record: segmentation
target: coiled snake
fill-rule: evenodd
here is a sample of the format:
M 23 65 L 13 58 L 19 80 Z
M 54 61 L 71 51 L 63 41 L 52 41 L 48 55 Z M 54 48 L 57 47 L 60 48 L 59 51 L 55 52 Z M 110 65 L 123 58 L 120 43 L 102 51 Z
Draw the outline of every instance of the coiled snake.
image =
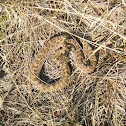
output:
M 73 37 L 68 37 L 68 35 L 66 34 L 62 34 L 53 37 L 49 40 L 45 42 L 43 46 L 38 53 L 35 58 L 31 65 L 30 70 L 30 78 L 33 85 L 33 87 L 34 87 L 39 90 L 44 90 L 42 91 L 47 92 L 56 91 L 62 89 L 68 84 L 69 78 L 71 75 L 72 74 L 72 70 L 70 69 L 74 68 L 82 70 L 86 73 L 89 74 L 93 72 L 95 68 L 96 62 L 96 57 L 95 55 L 91 55 L 93 52 L 93 50 L 90 45 L 86 42 L 81 43 L 77 41 L 77 39 Z

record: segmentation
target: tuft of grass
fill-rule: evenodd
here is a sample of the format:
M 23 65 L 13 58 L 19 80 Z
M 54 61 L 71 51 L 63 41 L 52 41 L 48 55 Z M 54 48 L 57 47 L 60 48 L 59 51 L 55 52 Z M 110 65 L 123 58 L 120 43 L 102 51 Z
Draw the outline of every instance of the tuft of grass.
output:
M 2 126 L 2 121 L 0 119 L 0 126 Z
M 0 34 L 2 34 L 3 31 L 5 27 L 7 21 L 7 13 L 0 19 L 0 21 L 3 21 L 3 26 L 1 27 Z M 0 36 L 0 39 L 1 39 L 6 36 L 5 35 L 7 34 L 7 31 L 5 33 L 4 32 L 2 36 Z M 3 20 L 4 20 L 4 21 Z

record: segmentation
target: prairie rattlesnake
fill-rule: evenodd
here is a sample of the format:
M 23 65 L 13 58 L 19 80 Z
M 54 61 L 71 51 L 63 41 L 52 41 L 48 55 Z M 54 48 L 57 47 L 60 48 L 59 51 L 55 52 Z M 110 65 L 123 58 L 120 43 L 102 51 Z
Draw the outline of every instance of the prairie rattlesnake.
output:
M 30 73 L 30 75 L 31 81 L 34 87 L 40 90 L 41 89 L 43 89 L 44 92 L 49 92 L 55 90 L 59 90 L 60 88 L 64 88 L 68 81 L 71 74 L 71 66 L 84 71 L 84 73 L 90 74 L 91 73 L 94 71 L 96 63 L 96 57 L 95 55 L 91 55 L 93 52 L 93 50 L 88 43 L 85 42 L 80 44 L 76 39 L 71 37 L 68 38 L 68 35 L 66 34 L 61 34 L 63 35 L 58 35 L 45 42 L 42 48 L 38 53 L 33 62 L 31 66 Z

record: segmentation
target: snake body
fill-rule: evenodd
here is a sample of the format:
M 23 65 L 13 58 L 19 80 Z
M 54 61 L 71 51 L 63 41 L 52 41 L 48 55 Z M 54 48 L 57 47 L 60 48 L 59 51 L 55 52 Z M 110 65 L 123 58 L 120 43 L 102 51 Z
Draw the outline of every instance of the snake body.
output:
M 42 91 L 47 92 L 56 91 L 62 89 L 68 84 L 69 78 L 71 75 L 71 66 L 79 69 L 84 71 L 85 73 L 89 74 L 93 72 L 95 68 L 96 62 L 96 57 L 95 55 L 91 55 L 93 52 L 93 50 L 88 43 L 85 42 L 81 44 L 84 46 L 82 47 L 75 38 L 67 38 L 69 37 L 65 34 L 62 35 L 58 35 L 54 37 L 53 37 L 44 43 L 43 47 L 40 50 L 33 61 L 30 68 L 30 78 L 33 85 L 33 87 L 34 87 L 39 90 L 44 90 Z

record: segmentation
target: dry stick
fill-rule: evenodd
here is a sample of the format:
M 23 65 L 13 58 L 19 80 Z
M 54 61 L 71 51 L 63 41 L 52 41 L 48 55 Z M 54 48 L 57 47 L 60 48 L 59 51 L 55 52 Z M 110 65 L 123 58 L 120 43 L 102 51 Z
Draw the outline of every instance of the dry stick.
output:
M 81 16 L 84 18 L 86 18 L 86 20 L 90 21 L 88 19 L 90 18 L 97 21 L 104 22 L 102 23 L 101 23 L 103 27 L 107 28 L 104 26 L 104 24 L 108 23 L 112 25 L 113 27 L 114 23 L 112 21 L 108 21 L 94 16 L 87 14 L 82 14 L 73 8 L 72 8 L 76 13 L 68 11 L 69 10 L 65 11 L 67 10 L 57 9 L 46 8 L 38 7 L 33 7 L 35 8 L 49 10 L 57 11 L 71 14 Z M 115 34 L 120 36 L 121 38 L 126 39 L 126 37 L 108 28 L 107 29 L 111 31 Z M 56 27 L 60 28 L 57 26 L 54 25 L 56 24 L 51 23 L 53 22 L 50 23 L 49 19 L 48 21 L 46 20 L 48 19 L 42 18 L 47 21 L 47 22 L 53 25 Z M 61 30 L 66 31 L 64 29 Z M 66 32 L 68 33 L 67 30 Z
M 8 92 L 15 90 L 14 89 L 16 88 L 21 96 L 24 100 L 26 104 L 30 110 L 37 115 L 37 118 L 38 117 L 42 120 L 40 116 L 37 114 L 35 113 L 37 112 L 33 112 L 35 111 L 30 107 L 25 98 L 21 93 L 19 88 L 18 87 L 18 86 L 14 80 L 13 79 L 12 77 L 13 83 L 14 81 L 14 85 L 12 86 L 13 88 Z M 15 85 L 17 87 L 13 87 Z M 24 110 L 25 111 L 27 108 Z
M 67 10 L 63 10 L 63 9 L 52 9 L 53 8 L 33 7 L 33 8 L 42 9 L 42 10 L 51 10 L 51 11 L 58 11 L 58 12 L 63 12 L 63 13 L 72 14 L 72 15 L 80 16 L 87 20 L 88 22 L 92 22 L 89 20 L 89 18 L 93 20 L 100 21 L 100 22 L 104 22 L 106 24 L 107 23 L 111 24 L 112 26 L 115 25 L 112 21 L 108 21 L 88 14 L 84 14 L 84 13 L 83 14 L 74 9 L 75 12 L 71 12 Z M 30 7 L 31 8 L 31 7 Z M 73 8 L 72 9 L 73 9 Z M 75 13 L 76 12 L 76 13 Z
M 90 44 L 92 44 L 98 46 L 99 46 L 93 53 L 92 55 L 91 53 L 91 56 L 96 53 L 96 52 L 102 48 L 105 48 L 118 53 L 121 54 L 126 54 L 120 51 L 118 51 L 114 49 L 107 47 L 103 44 L 105 44 L 104 42 L 102 45 L 95 43 L 92 42 L 86 39 L 80 37 L 62 28 L 57 26 L 57 25 L 52 22 L 48 20 L 43 17 L 39 16 L 39 18 L 41 18 L 52 25 L 64 32 L 68 33 L 84 41 L 86 41 Z M 108 28 L 107 29 L 112 31 L 114 34 L 119 34 L 114 31 Z M 123 35 L 122 38 L 125 38 L 126 39 Z

